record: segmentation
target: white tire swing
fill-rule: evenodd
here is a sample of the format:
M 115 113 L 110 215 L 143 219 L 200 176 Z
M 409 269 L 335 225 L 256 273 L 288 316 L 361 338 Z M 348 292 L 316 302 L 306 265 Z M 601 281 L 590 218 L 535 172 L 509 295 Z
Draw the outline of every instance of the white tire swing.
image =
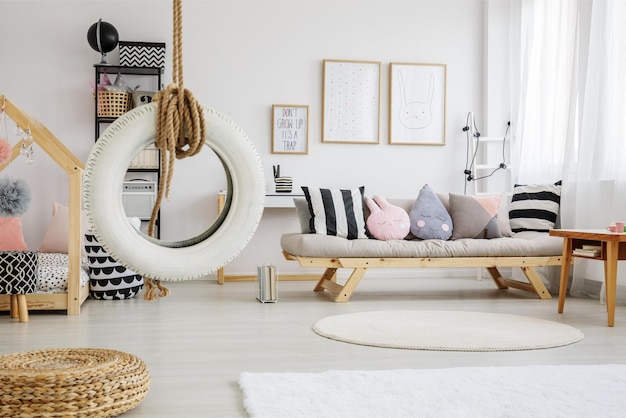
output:
M 156 132 L 157 104 L 153 103 L 132 110 L 116 120 L 97 141 L 87 161 L 84 176 L 84 207 L 96 237 L 109 254 L 126 267 L 146 277 L 157 280 L 172 281 L 197 279 L 214 272 L 228 263 L 247 245 L 257 228 L 264 208 L 265 190 L 265 180 L 261 161 L 250 139 L 234 122 L 214 109 L 203 107 L 207 133 L 204 144 L 213 150 L 222 163 L 225 170 L 227 181 L 227 191 L 224 209 L 210 228 L 195 237 L 182 241 L 163 241 L 150 237 L 132 227 L 124 210 L 121 192 L 125 174 L 132 159 L 141 151 L 155 142 Z

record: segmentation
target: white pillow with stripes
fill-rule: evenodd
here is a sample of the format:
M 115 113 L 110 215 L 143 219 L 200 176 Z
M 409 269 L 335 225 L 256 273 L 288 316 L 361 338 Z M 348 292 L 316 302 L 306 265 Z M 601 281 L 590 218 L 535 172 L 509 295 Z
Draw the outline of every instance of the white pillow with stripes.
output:
M 513 190 L 512 200 L 510 206 L 509 215 L 512 232 L 533 231 L 546 232 L 554 228 L 559 214 L 561 189 L 561 181 L 554 184 L 538 185 L 516 185 Z
M 309 224 L 311 234 L 312 233 L 331 235 L 349 239 L 368 238 L 366 234 L 364 214 L 364 186 L 356 189 L 347 190 L 339 189 L 326 189 L 314 188 L 303 186 L 302 189 L 305 195 L 311 216 Z

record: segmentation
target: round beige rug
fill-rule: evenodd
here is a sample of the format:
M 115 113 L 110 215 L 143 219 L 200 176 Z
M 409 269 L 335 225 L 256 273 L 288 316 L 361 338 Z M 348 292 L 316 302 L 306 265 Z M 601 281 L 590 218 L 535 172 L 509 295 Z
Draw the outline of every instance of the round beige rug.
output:
M 323 318 L 313 325 L 313 329 L 317 334 L 334 340 L 362 345 L 390 348 L 442 351 L 506 351 L 544 349 L 567 345 L 580 341 L 584 336 L 581 331 L 568 325 L 552 321 L 516 315 L 461 311 L 433 311 L 388 310 L 345 314 Z

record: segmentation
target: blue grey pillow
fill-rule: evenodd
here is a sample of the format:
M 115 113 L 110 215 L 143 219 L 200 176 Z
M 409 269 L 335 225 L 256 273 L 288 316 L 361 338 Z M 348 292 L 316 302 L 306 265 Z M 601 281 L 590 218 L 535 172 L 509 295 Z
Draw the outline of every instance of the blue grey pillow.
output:
M 451 217 L 443 204 L 432 188 L 426 184 L 422 187 L 414 204 L 409 214 L 411 224 L 410 231 L 416 237 L 422 239 L 435 239 L 448 240 L 452 235 L 453 226 Z

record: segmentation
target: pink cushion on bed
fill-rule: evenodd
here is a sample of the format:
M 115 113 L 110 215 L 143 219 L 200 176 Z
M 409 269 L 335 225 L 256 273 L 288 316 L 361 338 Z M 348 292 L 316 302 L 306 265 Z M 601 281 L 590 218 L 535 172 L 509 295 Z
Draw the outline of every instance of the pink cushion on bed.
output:
M 21 217 L 9 217 L 7 218 L 0 218 L 0 251 L 28 251 L 28 248 L 23 236 L 22 225 L 22 221 Z
M 69 207 L 55 201 L 53 205 L 52 217 L 50 221 L 41 246 L 38 251 L 50 253 L 63 253 L 67 254 L 69 241 Z M 81 211 L 81 222 L 80 241 L 82 241 L 85 232 L 88 228 L 88 221 L 83 211 Z

